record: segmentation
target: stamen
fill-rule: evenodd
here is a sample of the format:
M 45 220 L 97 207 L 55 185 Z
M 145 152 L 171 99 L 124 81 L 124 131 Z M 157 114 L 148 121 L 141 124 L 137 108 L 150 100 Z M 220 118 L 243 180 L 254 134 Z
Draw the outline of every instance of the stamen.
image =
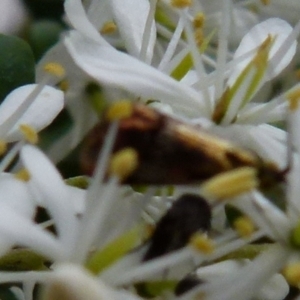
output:
M 139 57 L 141 61 L 143 61 L 147 63 L 147 64 L 151 64 L 151 57 L 147 57 L 147 50 L 149 47 L 151 37 L 152 27 L 153 29 L 153 24 L 155 20 L 155 14 L 156 10 L 157 0 L 151 0 L 150 3 L 150 7 L 147 18 L 145 24 L 143 35 L 142 43 Z
M 23 135 L 28 142 L 32 144 L 37 144 L 38 142 L 38 134 L 34 128 L 26 124 L 21 124 L 19 127 L 20 130 Z
M 49 63 L 45 64 L 44 69 L 44 71 L 56 77 L 61 78 L 65 77 L 65 70 L 61 64 L 54 62 Z
M 285 278 L 290 285 L 294 286 L 299 287 L 300 283 L 300 262 L 296 262 L 288 265 L 283 269 L 282 273 Z
M 29 181 L 31 177 L 30 174 L 27 169 L 22 169 L 20 170 L 14 174 L 14 177 L 19 180 L 26 182 L 28 182 Z
M 117 27 L 116 23 L 112 21 L 107 21 L 109 22 L 104 23 L 100 31 L 101 34 L 111 34 L 115 32 L 116 32 L 117 28 Z
M 234 197 L 242 193 L 248 192 L 252 189 L 256 188 L 258 186 L 257 173 L 255 169 L 250 167 L 243 167 L 235 170 L 230 171 L 214 176 L 212 179 L 208 180 L 202 184 L 201 189 L 202 192 L 209 197 L 214 197 L 219 199 L 228 198 Z
M 197 28 L 194 32 L 194 38 L 197 46 L 200 47 L 201 47 L 202 44 L 204 40 L 204 34 L 202 28 Z
M 138 154 L 135 149 L 129 147 L 119 151 L 112 156 L 110 163 L 109 169 L 109 173 L 115 175 L 121 180 L 125 179 L 126 178 L 137 168 L 138 164 Z
M 200 12 L 196 14 L 194 18 L 193 23 L 194 28 L 203 28 L 203 27 L 205 20 L 205 16 L 203 12 Z
M 266 65 L 268 61 L 269 52 L 272 45 L 275 40 L 271 35 L 268 35 L 268 36 L 263 42 L 260 46 L 255 57 L 253 58 L 253 62 L 255 66 L 259 69 Z
M 289 102 L 289 107 L 290 111 L 295 111 L 297 110 L 299 106 L 300 96 L 300 89 L 294 89 L 286 95 L 287 98 Z
M 252 221 L 249 217 L 243 216 L 242 217 L 238 217 L 234 222 L 233 225 L 235 229 L 240 236 L 244 238 L 249 238 L 255 231 L 255 227 Z
M 19 141 L 21 142 L 15 143 L 13 147 L 9 149 L 8 153 L 6 153 L 6 154 L 1 161 L 0 166 L 0 172 L 2 172 L 5 170 L 6 170 L 16 157 L 21 148 L 24 143 L 24 141 Z
M 197 233 L 191 237 L 190 242 L 191 246 L 192 246 L 202 253 L 207 254 L 211 254 L 214 250 L 215 248 L 212 240 L 208 238 L 205 234 Z
M 2 156 L 7 150 L 7 144 L 4 140 L 0 140 L 0 156 Z
M 132 115 L 133 107 L 132 102 L 128 100 L 121 100 L 111 105 L 107 111 L 105 116 L 106 120 L 111 121 L 119 120 L 122 119 L 130 117 Z
M 170 3 L 173 7 L 181 9 L 188 7 L 192 5 L 192 0 L 171 0 L 171 3 Z

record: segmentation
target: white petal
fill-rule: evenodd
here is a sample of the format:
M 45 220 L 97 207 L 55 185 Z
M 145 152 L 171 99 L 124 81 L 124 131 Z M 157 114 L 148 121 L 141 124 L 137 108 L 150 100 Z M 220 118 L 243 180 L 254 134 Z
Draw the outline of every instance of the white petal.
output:
M 29 172 L 31 176 L 31 181 L 43 196 L 45 206 L 49 211 L 53 218 L 62 241 L 66 246 L 70 247 L 73 245 L 76 234 L 78 223 L 75 214 L 71 196 L 66 188 L 61 176 L 46 156 L 38 149 L 30 145 L 27 145 L 22 148 L 20 155 L 23 162 L 26 168 Z
M 271 48 L 269 60 L 274 56 L 279 48 L 284 44 L 287 37 L 292 31 L 293 29 L 286 21 L 276 18 L 271 18 L 254 26 L 242 40 L 239 46 L 234 55 L 234 59 L 245 54 L 249 51 L 257 47 L 270 35 L 275 37 L 275 41 Z M 293 57 L 296 51 L 297 43 L 295 40 L 294 43 L 287 50 L 284 56 L 280 60 L 276 61 L 276 65 L 269 66 L 268 79 L 269 80 L 276 76 L 278 74 L 289 64 Z M 252 56 L 247 58 L 237 65 L 229 79 L 228 84 L 231 85 L 234 83 L 241 72 L 247 65 L 251 60 L 255 54 Z
M 6 205 L 2 204 L 0 207 L 1 212 L 0 225 L 0 232 L 1 242 L 5 241 L 9 241 L 15 245 L 24 246 L 28 247 L 41 254 L 52 259 L 57 260 L 62 260 L 65 256 L 65 251 L 53 235 L 48 232 L 46 232 L 40 227 L 33 223 L 31 220 L 16 212 L 13 209 Z M 4 239 L 2 240 L 2 236 Z
M 268 300 L 280 300 L 285 299 L 285 298 L 289 291 L 289 286 L 283 276 L 279 274 L 276 274 L 272 276 L 260 290 L 258 294 L 255 296 L 259 299 Z
M 48 287 L 46 291 L 45 300 L 49 300 L 64 299 L 69 300 L 73 299 L 82 300 L 86 299 L 93 300 L 107 299 L 114 300 L 136 300 L 141 299 L 134 296 L 129 293 L 120 291 L 114 291 L 99 280 L 98 280 L 85 270 L 79 266 L 71 265 L 59 265 L 55 270 L 52 278 Z
M 110 47 L 105 47 L 95 43 L 91 40 L 85 38 L 76 32 L 72 32 L 65 40 L 65 43 L 76 63 L 87 73 L 101 83 L 118 87 L 136 94 L 137 96 L 141 96 L 147 99 L 158 99 L 165 103 L 174 104 L 178 103 L 186 105 L 194 114 L 199 116 L 205 112 L 203 103 L 199 102 L 199 96 L 197 92 L 181 83 L 176 81 L 146 64 Z
M 0 176 L 0 204 L 4 203 L 10 206 L 17 212 L 25 216 L 32 217 L 34 213 L 35 209 L 35 204 L 34 206 L 33 200 L 27 185 L 25 182 L 15 179 L 12 175 Z
M 36 98 L 34 101 L 18 120 L 11 130 L 7 133 L 6 140 L 11 141 L 15 141 L 22 138 L 22 135 L 19 130 L 19 125 L 23 124 L 27 124 L 31 126 L 36 130 L 39 131 L 51 123 L 53 120 L 62 109 L 64 104 L 64 99 L 63 92 L 49 86 L 45 86 L 40 94 Z M 21 86 L 10 93 L 4 100 L 0 107 L 0 119 L 2 124 L 9 119 L 9 118 L 22 104 L 25 100 L 36 87 L 36 84 L 31 84 L 29 85 Z M 1 125 L 0 126 L 0 132 L 1 130 Z
M 81 0 L 66 0 L 65 3 L 65 11 L 68 19 L 71 23 L 73 27 L 83 34 L 96 41 L 104 45 L 108 45 L 104 38 L 102 38 L 98 31 L 90 21 L 87 16 L 83 6 Z
M 124 40 L 128 53 L 137 58 L 139 57 L 141 49 L 145 27 L 150 7 L 148 0 L 110 0 L 112 11 L 114 15 L 114 19 L 118 26 L 118 29 Z M 153 22 L 151 29 L 151 33 L 150 44 L 148 48 L 148 56 L 151 58 L 155 41 L 156 35 L 155 27 Z
M 22 2 L 18 0 L 1 0 L 0 3 L 1 18 L 0 21 L 0 32 L 4 34 L 15 34 L 20 33 L 21 30 L 28 20 L 28 13 L 23 2 Z

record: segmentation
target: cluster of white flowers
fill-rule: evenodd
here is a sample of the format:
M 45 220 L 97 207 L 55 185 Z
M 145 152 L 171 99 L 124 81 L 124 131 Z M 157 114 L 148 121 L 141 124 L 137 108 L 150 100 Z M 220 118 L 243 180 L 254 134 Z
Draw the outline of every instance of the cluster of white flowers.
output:
M 34 300 L 34 288 L 39 283 L 44 289 L 40 299 L 91 299 L 136 300 L 151 297 L 157 299 L 203 299 L 210 300 L 285 299 L 291 285 L 300 288 L 300 184 L 300 135 L 300 86 L 297 82 L 298 47 L 300 2 L 296 0 L 285 1 L 232 0 L 214 1 L 196 0 L 65 0 L 65 19 L 70 27 L 61 37 L 60 41 L 46 53 L 37 66 L 37 83 L 20 87 L 9 94 L 0 106 L 0 151 L 3 157 L 0 163 L 0 263 L 6 267 L 15 254 L 20 262 L 12 271 L 0 271 L 0 283 L 12 283 L 11 290 L 18 299 Z M 143 193 L 129 185 L 121 185 L 119 175 L 106 176 L 118 128 L 118 120 L 109 126 L 93 175 L 85 190 L 64 180 L 54 165 L 69 154 L 82 140 L 99 119 L 104 100 L 108 106 L 125 99 L 145 104 L 168 116 L 248 150 L 263 161 L 271 161 L 286 177 L 285 182 L 272 183 L 280 188 L 280 195 L 267 195 L 261 191 L 254 168 L 244 167 L 219 175 L 199 184 L 167 187 L 148 186 Z M 177 198 L 188 192 L 206 197 L 212 212 L 212 228 L 204 233 L 196 232 L 187 243 L 169 251 L 148 260 L 144 259 L 157 223 Z M 45 154 L 34 145 L 37 141 L 37 132 L 48 126 L 63 108 L 69 112 L 73 122 L 71 129 L 52 144 Z M 36 222 L 36 214 L 42 208 L 50 216 L 46 222 Z M 232 224 L 228 212 L 231 208 L 237 216 Z M 98 87 L 96 95 L 89 91 L 90 86 Z M 180 237 L 166 229 L 166 234 L 174 234 L 174 240 Z M 16 287 L 15 283 L 22 283 L 22 288 Z M 286 129 L 278 128 L 286 122 Z M 278 84 L 283 88 L 276 92 Z M 23 264 L 30 266 L 22 270 Z

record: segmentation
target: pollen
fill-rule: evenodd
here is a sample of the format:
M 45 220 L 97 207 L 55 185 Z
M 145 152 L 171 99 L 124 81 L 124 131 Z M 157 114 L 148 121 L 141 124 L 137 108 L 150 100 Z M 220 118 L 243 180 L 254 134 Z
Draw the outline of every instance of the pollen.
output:
M 290 285 L 297 287 L 299 287 L 300 285 L 300 262 L 296 262 L 288 265 L 283 269 L 282 274 Z
M 106 114 L 105 118 L 109 121 L 114 121 L 127 118 L 131 116 L 133 111 L 133 105 L 131 101 L 127 100 L 121 100 L 111 105 L 107 111 Z
M 205 20 L 205 15 L 201 12 L 200 12 L 196 14 L 194 18 L 193 23 L 194 28 L 202 28 L 204 24 Z
M 138 164 L 138 153 L 132 148 L 127 147 L 129 148 L 123 148 L 125 149 L 119 151 L 113 155 L 110 161 L 109 169 L 109 173 L 117 176 L 121 181 L 125 179 L 137 168 Z
M 243 216 L 238 218 L 234 221 L 233 225 L 235 229 L 240 236 L 244 238 L 248 238 L 254 233 L 255 229 L 255 227 L 252 221 L 249 217 Z
M 173 7 L 181 9 L 191 6 L 193 1 L 191 0 L 171 0 L 171 4 Z
M 25 124 L 21 124 L 19 127 L 20 130 L 23 135 L 28 142 L 32 144 L 37 144 L 38 142 L 38 134 L 34 128 L 29 125 Z
M 289 108 L 291 111 L 295 111 L 297 110 L 299 106 L 300 96 L 300 89 L 294 89 L 294 90 L 288 93 L 287 93 L 286 97 L 288 100 L 289 104 Z
M 210 197 L 214 197 L 218 199 L 229 198 L 237 196 L 240 194 L 250 191 L 258 186 L 257 173 L 255 169 L 250 167 L 243 167 L 217 175 L 210 179 L 204 182 L 201 187 L 201 191 L 206 195 Z
M 190 240 L 190 245 L 196 249 L 198 251 L 205 254 L 210 254 L 214 251 L 214 247 L 215 248 L 212 240 L 208 238 L 205 234 L 199 233 L 197 233 L 193 235 Z
M 0 156 L 4 154 L 7 150 L 7 144 L 4 140 L 0 140 Z
M 112 21 L 109 21 L 105 23 L 104 24 L 101 29 L 100 32 L 102 34 L 111 34 L 115 32 L 116 32 L 117 28 L 117 27 L 116 23 Z
M 25 169 L 21 169 L 21 170 L 15 173 L 14 176 L 17 179 L 22 181 L 27 182 L 30 180 L 30 173 Z
M 65 70 L 61 64 L 53 62 L 45 64 L 44 69 L 44 71 L 56 77 L 61 78 L 65 77 Z

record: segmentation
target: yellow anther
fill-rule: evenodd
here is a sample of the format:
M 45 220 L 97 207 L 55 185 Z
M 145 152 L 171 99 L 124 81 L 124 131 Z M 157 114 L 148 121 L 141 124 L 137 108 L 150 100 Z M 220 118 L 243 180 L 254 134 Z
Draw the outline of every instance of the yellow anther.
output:
M 300 96 L 300 89 L 294 89 L 286 94 L 286 97 L 289 103 L 289 108 L 291 111 L 295 111 L 297 110 L 299 106 Z
M 251 219 L 245 216 L 241 216 L 243 217 L 239 217 L 234 221 L 233 225 L 235 229 L 240 236 L 244 238 L 248 238 L 254 233 L 255 229 L 255 227 Z
M 53 62 L 45 64 L 44 69 L 44 71 L 50 74 L 59 78 L 61 78 L 65 77 L 65 70 L 61 64 Z
M 171 0 L 171 4 L 173 7 L 181 9 L 191 6 L 193 1 L 191 0 Z
M 69 87 L 69 81 L 65 80 L 62 80 L 59 84 L 59 88 L 64 92 L 68 91 Z
M 194 38 L 197 46 L 199 47 L 203 44 L 204 38 L 204 34 L 202 28 L 197 28 L 194 32 Z
M 201 192 L 210 197 L 221 199 L 234 197 L 238 195 L 249 191 L 257 187 L 259 183 L 256 176 L 257 173 L 255 169 L 250 167 L 242 167 L 237 169 L 219 174 L 208 180 L 201 185 Z
M 4 154 L 7 150 L 7 144 L 4 140 L 0 140 L 0 156 Z
M 21 124 L 19 127 L 20 130 L 23 135 L 28 142 L 32 144 L 37 144 L 38 142 L 38 134 L 34 128 L 26 124 Z
M 208 238 L 205 234 L 197 233 L 193 235 L 190 240 L 190 245 L 200 252 L 204 253 L 205 254 L 211 254 L 214 250 L 214 244 L 212 240 Z
M 132 148 L 127 147 L 129 148 L 123 148 L 125 149 L 119 151 L 113 155 L 110 161 L 109 169 L 109 173 L 113 175 L 116 175 L 121 180 L 125 179 L 137 168 L 138 164 L 138 153 Z
M 121 100 L 111 105 L 108 109 L 106 113 L 105 118 L 109 121 L 113 121 L 130 117 L 132 115 L 133 107 L 132 102 L 128 100 Z
M 30 180 L 30 173 L 25 169 L 21 169 L 21 170 L 14 174 L 14 177 L 19 180 L 24 181 L 26 182 Z
M 290 285 L 300 288 L 300 262 L 296 262 L 288 265 L 282 270 L 282 273 L 285 278 Z
M 114 33 L 117 29 L 117 25 L 113 21 L 109 21 L 105 23 L 104 24 L 101 29 L 100 32 L 102 34 L 110 34 Z
M 194 28 L 202 28 L 204 24 L 205 20 L 205 15 L 201 12 L 200 12 L 196 14 L 194 18 L 193 23 Z

